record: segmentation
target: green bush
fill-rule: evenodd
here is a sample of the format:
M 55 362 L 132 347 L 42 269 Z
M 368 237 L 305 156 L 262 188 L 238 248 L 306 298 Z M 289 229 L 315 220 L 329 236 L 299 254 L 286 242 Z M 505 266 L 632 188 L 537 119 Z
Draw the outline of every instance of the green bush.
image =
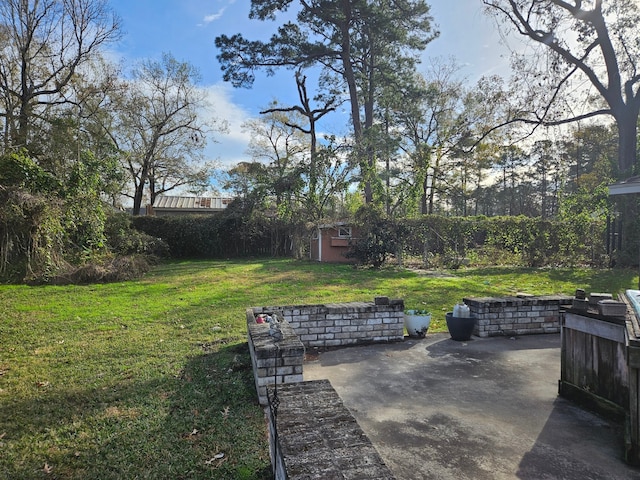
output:
M 105 235 L 107 239 L 107 245 L 112 252 L 122 255 L 150 255 L 161 258 L 169 256 L 169 247 L 167 243 L 160 238 L 149 235 L 133 228 L 132 216 L 124 212 L 111 212 L 108 216 L 105 225 Z
M 405 251 L 415 254 L 424 250 L 426 245 L 430 253 L 469 258 L 473 257 L 481 264 L 488 264 L 482 257 L 486 253 L 496 260 L 502 258 L 517 262 L 525 266 L 569 265 L 590 264 L 597 255 L 602 255 L 604 251 L 604 222 L 599 219 L 577 222 L 525 217 L 448 217 L 426 216 L 420 219 L 408 221 L 408 229 L 411 233 L 405 240 L 404 245 Z
M 168 244 L 171 256 L 175 258 L 233 258 L 256 255 L 285 255 L 282 248 L 273 248 L 273 239 L 283 237 L 277 234 L 277 228 L 284 228 L 276 222 L 258 219 L 252 220 L 245 220 L 220 214 L 221 215 L 189 215 L 158 217 L 134 217 L 133 222 L 135 228 L 153 237 L 160 238 Z
M 398 225 L 391 220 L 385 218 L 381 211 L 375 205 L 368 205 L 360 208 L 356 214 L 356 225 L 358 229 L 358 239 L 351 246 L 350 250 L 347 253 L 345 257 L 355 259 L 358 264 L 365 265 L 369 265 L 375 268 L 380 268 L 384 263 L 389 255 L 397 252 L 399 230 Z

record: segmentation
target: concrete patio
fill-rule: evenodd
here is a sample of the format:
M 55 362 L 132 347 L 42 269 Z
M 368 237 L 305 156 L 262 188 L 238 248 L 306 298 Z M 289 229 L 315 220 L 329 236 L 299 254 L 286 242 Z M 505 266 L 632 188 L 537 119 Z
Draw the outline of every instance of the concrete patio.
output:
M 444 334 L 429 334 L 423 339 L 410 339 L 397 343 L 344 348 L 309 355 L 304 365 L 304 380 L 328 379 L 398 480 L 431 479 L 445 480 L 548 479 L 640 479 L 640 470 L 627 465 L 621 460 L 623 439 L 622 426 L 584 410 L 557 396 L 560 371 L 560 335 L 556 334 L 483 338 L 474 337 L 468 342 L 455 342 Z

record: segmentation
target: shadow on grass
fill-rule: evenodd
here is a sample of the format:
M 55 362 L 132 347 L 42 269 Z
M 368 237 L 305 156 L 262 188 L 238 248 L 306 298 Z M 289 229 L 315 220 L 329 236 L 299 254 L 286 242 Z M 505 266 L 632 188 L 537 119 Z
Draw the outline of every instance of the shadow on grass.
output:
M 82 389 L 77 387 L 43 388 L 37 397 L 13 400 L 5 398 L 0 403 L 0 478 L 23 479 L 52 478 L 79 479 L 91 478 L 112 479 L 135 478 L 210 479 L 250 479 L 263 480 L 272 479 L 263 409 L 257 403 L 247 343 L 230 345 L 201 345 L 201 353 L 188 358 L 180 374 L 175 377 L 160 377 L 149 380 L 127 379 L 101 383 L 100 387 Z

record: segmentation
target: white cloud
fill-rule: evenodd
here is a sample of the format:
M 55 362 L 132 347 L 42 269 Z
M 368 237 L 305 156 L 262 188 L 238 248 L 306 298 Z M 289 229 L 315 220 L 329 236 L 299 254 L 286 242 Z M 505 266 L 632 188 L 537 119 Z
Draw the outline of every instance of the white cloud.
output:
M 206 93 L 209 105 L 208 114 L 217 120 L 227 122 L 227 132 L 214 134 L 212 138 L 218 142 L 209 141 L 206 150 L 207 157 L 219 161 L 222 166 L 227 167 L 247 160 L 246 150 L 250 140 L 251 134 L 242 130 L 241 126 L 246 121 L 253 117 L 247 110 L 235 103 L 232 98 L 233 88 L 226 82 L 203 87 Z
M 210 14 L 205 16 L 203 19 L 204 24 L 206 25 L 221 18 L 225 12 L 225 8 L 221 8 L 217 13 Z

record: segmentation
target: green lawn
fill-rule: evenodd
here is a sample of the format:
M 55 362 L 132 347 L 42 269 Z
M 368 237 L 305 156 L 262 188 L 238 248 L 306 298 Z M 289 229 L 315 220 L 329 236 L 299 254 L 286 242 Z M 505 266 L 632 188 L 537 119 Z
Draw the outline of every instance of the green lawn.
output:
M 396 270 L 360 270 L 345 266 L 268 259 L 248 261 L 211 261 L 173 262 L 157 267 L 140 281 L 88 286 L 0 286 L 0 479 L 84 479 L 189 478 L 251 479 L 270 478 L 270 468 L 264 416 L 257 402 L 246 341 L 245 310 L 248 306 L 305 304 L 367 300 L 379 295 L 405 299 L 407 307 L 428 308 L 435 314 L 430 331 L 445 329 L 444 314 L 465 296 L 511 295 L 517 292 L 573 294 L 577 287 L 590 291 L 615 293 L 637 286 L 637 272 L 619 270 L 498 268 L 425 274 Z

